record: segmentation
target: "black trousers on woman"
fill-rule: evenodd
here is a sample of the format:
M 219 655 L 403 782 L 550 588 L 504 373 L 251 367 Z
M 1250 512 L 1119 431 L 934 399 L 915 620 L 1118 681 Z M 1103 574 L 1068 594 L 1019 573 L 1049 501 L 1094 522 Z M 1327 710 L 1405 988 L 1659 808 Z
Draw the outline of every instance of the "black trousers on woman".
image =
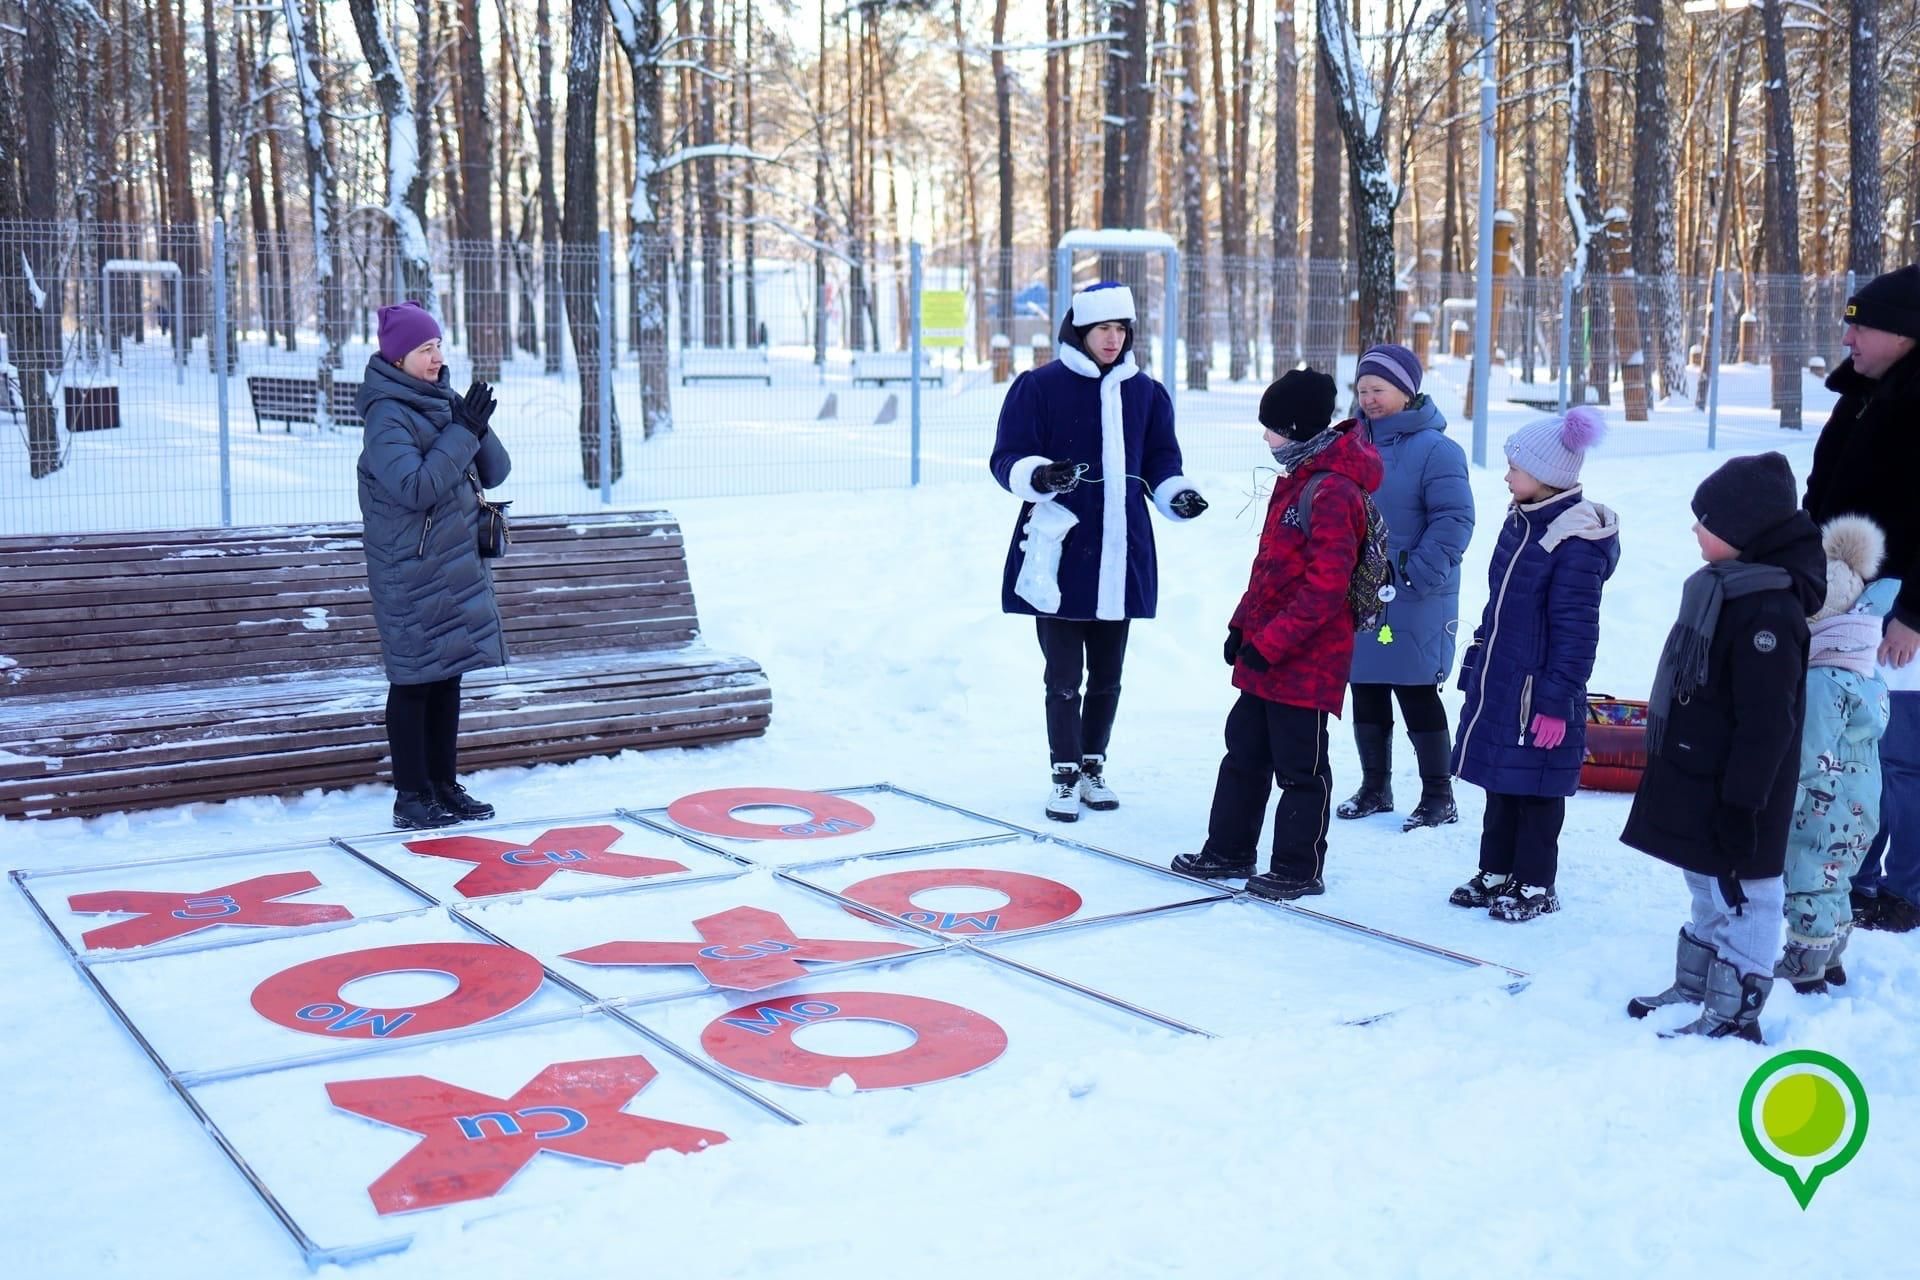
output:
M 450 784 L 457 780 L 457 744 L 461 676 L 457 675 L 436 682 L 390 685 L 385 714 L 395 790 L 425 794 L 433 783 Z
M 1393 723 L 1392 702 L 1396 696 L 1409 733 L 1448 731 L 1447 719 L 1438 688 L 1434 684 L 1404 685 L 1357 683 L 1350 686 L 1350 701 L 1353 722 L 1357 725 L 1380 725 L 1390 729 Z
M 1045 661 L 1044 679 L 1050 763 L 1079 765 L 1084 756 L 1105 755 L 1117 712 L 1129 625 L 1129 621 L 1086 621 L 1036 617 L 1036 633 Z M 1082 693 L 1083 668 L 1086 688 Z

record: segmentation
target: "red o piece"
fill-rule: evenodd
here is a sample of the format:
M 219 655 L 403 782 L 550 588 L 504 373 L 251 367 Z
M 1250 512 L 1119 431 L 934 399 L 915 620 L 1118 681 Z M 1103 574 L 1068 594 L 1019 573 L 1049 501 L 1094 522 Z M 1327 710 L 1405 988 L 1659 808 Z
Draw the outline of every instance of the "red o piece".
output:
M 508 1013 L 533 996 L 543 982 L 543 969 L 537 958 L 516 949 L 486 943 L 444 942 L 395 945 L 322 957 L 290 967 L 258 983 L 250 1003 L 263 1017 L 292 1030 L 335 1038 L 387 1039 L 421 1035 L 473 1025 Z M 343 987 L 358 979 L 405 971 L 441 972 L 455 979 L 458 987 L 447 995 L 417 1006 L 375 1009 L 358 1006 L 340 996 Z
M 701 1034 L 702 1047 L 716 1062 L 755 1079 L 823 1090 L 844 1073 L 862 1090 L 908 1087 L 961 1077 L 993 1062 L 1006 1051 L 1006 1031 L 985 1014 L 943 1001 L 909 995 L 869 992 L 831 992 L 786 996 L 739 1006 L 711 1022 Z M 816 1053 L 793 1043 L 797 1028 L 818 1022 L 850 1019 L 881 1021 L 905 1027 L 916 1035 L 916 1043 L 888 1055 L 845 1057 Z
M 840 891 L 843 896 L 876 908 L 898 919 L 949 934 L 1005 933 L 1051 924 L 1071 917 L 1083 906 L 1083 898 L 1071 887 L 1055 880 L 1019 872 L 977 868 L 940 868 L 888 873 L 857 882 Z M 919 907 L 911 901 L 915 894 L 946 887 L 976 887 L 994 889 L 1010 899 L 1003 907 L 981 912 L 938 912 Z
M 776 788 L 726 788 L 687 795 L 668 805 L 668 817 L 683 828 L 702 834 L 748 840 L 784 840 L 829 838 L 867 831 L 875 825 L 873 812 L 843 797 L 816 792 Z M 809 815 L 805 821 L 776 824 L 750 822 L 733 817 L 735 809 L 758 806 L 778 806 L 803 810 Z

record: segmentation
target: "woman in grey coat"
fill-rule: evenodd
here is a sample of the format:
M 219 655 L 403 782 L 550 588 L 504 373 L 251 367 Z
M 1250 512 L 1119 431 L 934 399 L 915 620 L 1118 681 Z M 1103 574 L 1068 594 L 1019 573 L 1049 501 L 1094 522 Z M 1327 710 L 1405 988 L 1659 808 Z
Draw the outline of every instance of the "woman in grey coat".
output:
M 356 404 L 365 424 L 357 480 L 371 600 L 389 686 L 386 720 L 396 795 L 393 817 L 397 829 L 427 828 L 492 817 L 495 809 L 471 796 L 458 782 L 456 770 L 460 680 L 464 672 L 506 663 L 505 643 L 489 568 L 478 552 L 478 493 L 505 480 L 511 465 L 508 454 L 488 424 L 495 404 L 489 386 L 476 380 L 463 397 L 452 390 L 441 352 L 439 326 L 430 313 L 411 301 L 380 310 L 379 353 L 369 359 Z
M 1444 434 L 1447 422 L 1429 397 L 1420 393 L 1422 366 L 1407 347 L 1384 344 L 1370 348 L 1358 361 L 1355 388 L 1362 414 L 1385 468 L 1385 478 L 1374 497 L 1387 528 L 1396 591 L 1379 630 L 1358 635 L 1351 668 L 1352 721 L 1363 774 L 1360 790 L 1337 808 L 1338 817 L 1350 819 L 1393 810 L 1391 776 L 1394 699 L 1400 704 L 1422 781 L 1421 798 L 1401 829 L 1438 826 L 1458 821 L 1449 772 L 1452 737 L 1439 691 L 1453 670 L 1462 560 L 1474 527 L 1474 508 L 1463 449 Z

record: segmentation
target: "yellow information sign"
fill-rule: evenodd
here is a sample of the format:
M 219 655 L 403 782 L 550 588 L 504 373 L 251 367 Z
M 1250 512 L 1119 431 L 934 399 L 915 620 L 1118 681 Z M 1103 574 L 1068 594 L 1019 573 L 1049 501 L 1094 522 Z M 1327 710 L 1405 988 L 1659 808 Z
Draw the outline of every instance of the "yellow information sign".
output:
M 923 290 L 921 294 L 921 339 L 923 348 L 963 348 L 966 338 L 966 299 L 964 290 Z

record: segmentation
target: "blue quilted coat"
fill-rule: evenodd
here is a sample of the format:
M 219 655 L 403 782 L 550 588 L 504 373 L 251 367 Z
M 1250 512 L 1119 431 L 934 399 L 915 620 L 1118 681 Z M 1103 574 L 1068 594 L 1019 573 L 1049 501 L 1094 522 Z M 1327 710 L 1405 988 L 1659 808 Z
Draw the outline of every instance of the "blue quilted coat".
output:
M 1492 793 L 1522 796 L 1570 796 L 1576 791 L 1584 753 L 1587 684 L 1597 652 L 1602 588 L 1619 563 L 1618 523 L 1613 511 L 1588 501 L 1577 487 L 1535 504 L 1510 506 L 1489 566 L 1490 597 L 1474 640 L 1462 662 L 1459 686 L 1466 695 L 1452 761 L 1455 775 Z M 1534 745 L 1530 726 L 1536 713 L 1567 721 L 1565 740 L 1550 750 Z

